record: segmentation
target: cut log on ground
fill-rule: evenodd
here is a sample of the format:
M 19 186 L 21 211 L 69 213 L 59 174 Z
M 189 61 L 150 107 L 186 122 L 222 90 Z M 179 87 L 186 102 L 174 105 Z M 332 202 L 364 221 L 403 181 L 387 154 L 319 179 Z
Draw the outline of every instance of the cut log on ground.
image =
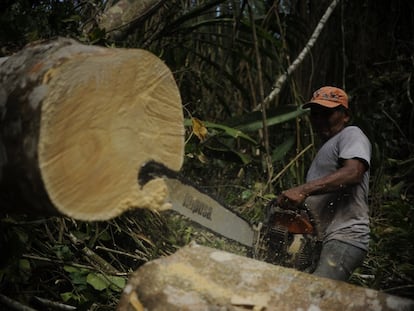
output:
M 274 311 L 309 310 L 334 310 L 349 311 L 388 310 L 403 311 L 414 310 L 414 301 L 337 281 L 318 277 L 291 269 L 273 265 L 222 251 L 193 244 L 183 248 L 171 256 L 149 262 L 138 269 L 131 277 L 125 287 L 117 311 L 156 310 L 180 311 L 185 310 L 259 310 Z
M 184 140 L 183 113 L 179 91 L 171 72 L 159 58 L 144 50 L 107 48 L 82 45 L 73 40 L 60 38 L 53 41 L 32 45 L 0 62 L 0 204 L 4 212 L 32 212 L 38 215 L 61 214 L 82 220 L 107 220 L 133 207 L 164 208 L 167 190 L 163 180 L 157 179 L 146 185 L 146 189 L 140 189 L 137 183 L 137 176 L 140 165 L 149 160 L 158 161 L 175 170 L 179 170 L 183 162 Z

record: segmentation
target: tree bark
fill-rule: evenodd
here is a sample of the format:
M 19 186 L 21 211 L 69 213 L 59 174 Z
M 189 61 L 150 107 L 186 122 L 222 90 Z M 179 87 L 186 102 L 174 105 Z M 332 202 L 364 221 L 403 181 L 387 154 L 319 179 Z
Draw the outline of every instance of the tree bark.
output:
M 163 0 L 121 0 L 109 8 L 98 17 L 98 24 L 99 28 L 105 30 L 106 36 L 113 40 L 119 40 L 123 38 L 130 28 L 162 4 Z
M 198 245 L 194 243 L 178 250 L 175 254 L 152 261 L 145 264 L 132 274 L 124 290 L 117 308 L 118 311 L 159 310 L 179 311 L 184 310 L 227 310 L 231 311 L 254 310 L 279 311 L 302 310 L 346 310 L 350 311 L 371 310 L 393 311 L 413 310 L 414 301 L 341 282 L 314 276 L 306 273 L 240 256 L 219 250 Z
M 303 61 L 310 51 L 314 45 L 323 29 L 327 21 L 336 7 L 340 0 L 333 0 L 325 12 L 307 43 L 303 49 L 291 65 L 287 69 L 285 73 L 278 77 L 270 94 L 264 99 L 263 104 L 266 107 L 268 107 L 270 102 L 274 100 L 279 94 L 288 77 L 292 74 Z
M 141 190 L 137 183 L 138 168 L 145 162 L 152 159 L 163 163 L 172 169 L 179 170 L 183 162 L 184 134 L 182 107 L 178 88 L 170 71 L 162 61 L 148 51 L 129 49 L 113 49 L 82 45 L 73 40 L 60 38 L 56 40 L 27 47 L 20 52 L 0 61 L 0 201 L 3 212 L 33 212 L 39 215 L 60 214 L 83 220 L 105 220 L 116 216 L 128 209 L 138 207 L 161 209 L 166 207 L 167 188 L 161 179 L 154 180 Z

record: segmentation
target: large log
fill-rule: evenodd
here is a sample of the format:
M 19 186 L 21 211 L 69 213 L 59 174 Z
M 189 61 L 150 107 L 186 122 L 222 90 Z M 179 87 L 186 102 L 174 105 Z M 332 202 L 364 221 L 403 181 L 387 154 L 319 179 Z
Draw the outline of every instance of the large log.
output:
M 222 251 L 193 244 L 183 248 L 171 256 L 152 261 L 140 267 L 130 278 L 124 289 L 117 311 L 160 310 L 178 311 L 187 310 L 221 310 L 236 311 L 249 310 L 274 311 L 309 310 L 373 311 L 378 310 L 385 311 L 389 310 L 404 311 L 414 310 L 414 301 L 341 282 L 315 276 L 292 269 L 273 265 Z
M 60 38 L 56 40 L 30 46 L 0 62 L 0 203 L 3 211 L 34 212 L 39 215 L 60 214 L 83 220 L 102 220 L 112 218 L 133 207 L 164 208 L 167 189 L 162 180 L 155 180 L 141 190 L 137 183 L 137 175 L 140 165 L 151 159 L 162 162 L 172 169 L 179 170 L 183 160 L 184 138 L 183 116 L 179 91 L 170 70 L 159 58 L 144 50 L 107 48 L 83 45 L 73 40 Z

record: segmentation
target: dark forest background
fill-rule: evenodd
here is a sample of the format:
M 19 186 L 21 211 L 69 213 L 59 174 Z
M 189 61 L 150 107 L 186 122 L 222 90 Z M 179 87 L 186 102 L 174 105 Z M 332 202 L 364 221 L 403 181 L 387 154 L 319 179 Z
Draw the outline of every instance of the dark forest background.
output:
M 151 1 L 147 10 L 113 29 L 102 28 L 101 15 L 124 1 L 123 13 L 130 12 L 134 1 L 64 0 L 3 0 L 0 4 L 0 57 L 11 55 L 31 43 L 60 36 L 75 38 L 83 43 L 113 47 L 146 49 L 163 59 L 173 72 L 181 93 L 186 123 L 186 154 L 183 171 L 187 178 L 223 200 L 254 223 L 263 217 L 263 206 L 283 189 L 301 183 L 317 147 L 307 115 L 299 108 L 316 89 L 324 85 L 343 87 L 349 95 L 353 123 L 361 127 L 370 138 L 373 148 L 370 189 L 371 227 L 371 242 L 369 254 L 364 264 L 352 277 L 351 283 L 414 299 L 414 205 L 413 201 L 414 177 L 414 3 L 409 0 L 381 1 L 367 0 L 338 2 L 327 0 L 315 1 L 293 0 L 266 1 L 242 0 L 165 0 Z M 218 242 L 175 219 L 147 211 L 136 211 L 104 223 L 84 223 L 65 218 L 29 219 L 23 216 L 6 216 L 1 220 L 0 281 L 1 300 L 7 297 L 23 305 L 45 305 L 44 299 L 91 310 L 113 309 L 129 274 L 147 261 L 170 254 L 193 239 L 224 249 L 230 247 L 224 242 Z M 309 40 L 324 13 L 331 4 L 335 9 L 323 27 L 314 45 L 282 85 L 280 91 L 270 97 L 276 82 L 294 62 Z M 91 250 L 116 268 L 117 273 L 107 276 L 89 262 L 84 249 Z M 202 141 L 192 132 L 191 118 L 199 118 L 209 133 Z

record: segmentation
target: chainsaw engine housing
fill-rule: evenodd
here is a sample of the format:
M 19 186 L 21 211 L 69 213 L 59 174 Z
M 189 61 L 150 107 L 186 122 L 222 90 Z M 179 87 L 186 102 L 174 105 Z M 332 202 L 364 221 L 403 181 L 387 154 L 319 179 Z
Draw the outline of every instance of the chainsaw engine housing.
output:
M 278 208 L 270 207 L 265 225 L 263 241 L 265 245 L 266 252 L 264 261 L 274 264 L 292 268 L 302 271 L 313 272 L 319 259 L 321 247 L 321 242 L 318 236 L 317 226 L 314 222 L 312 216 L 308 210 L 297 211 L 297 212 L 282 210 Z

